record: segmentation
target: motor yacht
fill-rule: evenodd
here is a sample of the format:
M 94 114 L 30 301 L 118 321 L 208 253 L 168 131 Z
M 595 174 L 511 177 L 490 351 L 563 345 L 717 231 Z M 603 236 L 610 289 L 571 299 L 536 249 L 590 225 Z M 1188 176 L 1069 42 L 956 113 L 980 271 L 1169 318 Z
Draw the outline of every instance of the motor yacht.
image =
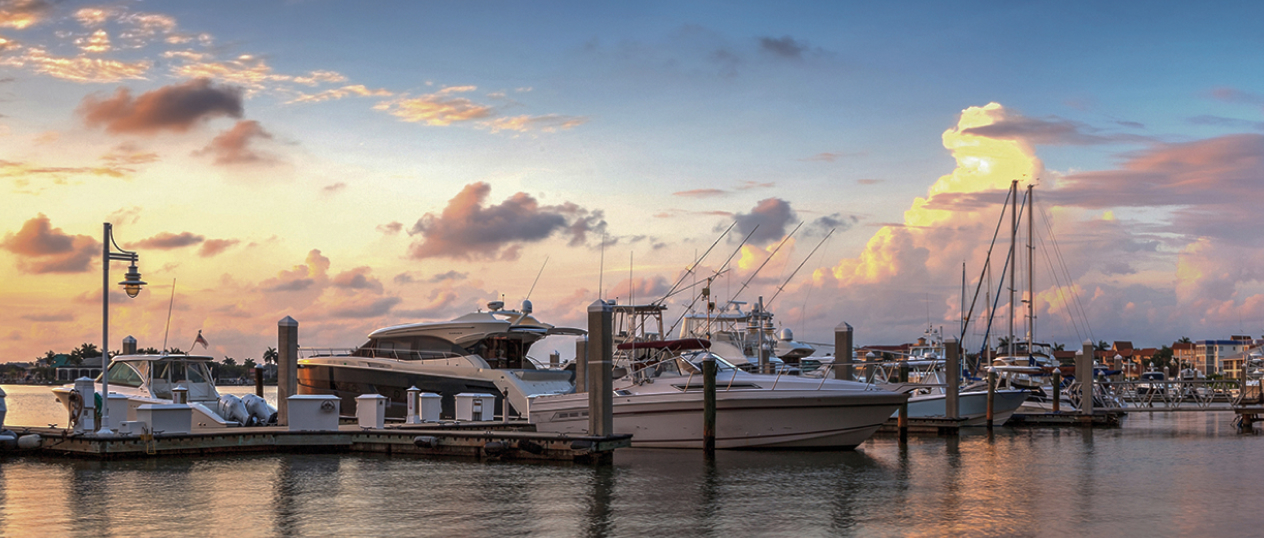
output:
M 706 342 L 698 339 L 683 340 L 650 342 L 661 350 L 659 357 L 623 363 L 626 374 L 615 379 L 612 411 L 615 434 L 632 434 L 633 447 L 674 448 L 702 448 L 703 360 L 715 360 L 718 370 L 716 385 L 716 449 L 851 449 L 868 439 L 908 397 L 864 383 L 831 379 L 813 379 L 789 375 L 751 374 L 706 349 L 710 342 L 689 348 L 681 342 Z M 583 433 L 588 429 L 588 394 L 575 394 L 537 396 L 530 399 L 530 418 L 540 432 Z M 626 343 L 620 351 L 630 349 Z
M 729 301 L 721 311 L 714 313 L 690 313 L 683 316 L 679 339 L 696 338 L 705 338 L 712 342 L 711 352 L 744 370 L 757 371 L 761 344 L 769 353 L 769 359 L 772 371 L 779 371 L 784 364 L 797 365 L 802 358 L 811 356 L 815 351 L 815 347 L 794 339 L 793 333 L 788 327 L 776 332 L 772 319 L 774 314 L 767 312 L 745 312 L 741 307 L 747 303 L 740 301 Z
M 527 398 L 534 395 L 573 392 L 573 371 L 542 369 L 528 354 L 531 345 L 550 335 L 586 335 L 582 329 L 556 327 L 535 319 L 530 301 L 524 301 L 521 310 L 506 310 L 502 301 L 489 302 L 487 311 L 481 309 L 449 321 L 411 323 L 382 328 L 369 334 L 367 342 L 355 349 L 301 348 L 297 371 L 299 394 L 330 394 L 340 397 L 342 415 L 355 414 L 355 397 L 367 394 L 379 394 L 388 397 L 386 417 L 405 417 L 407 412 L 407 390 L 412 387 L 441 396 L 441 418 L 455 418 L 455 395 L 465 393 L 493 394 L 496 398 L 496 409 L 502 412 L 507 396 L 511 414 L 526 415 Z

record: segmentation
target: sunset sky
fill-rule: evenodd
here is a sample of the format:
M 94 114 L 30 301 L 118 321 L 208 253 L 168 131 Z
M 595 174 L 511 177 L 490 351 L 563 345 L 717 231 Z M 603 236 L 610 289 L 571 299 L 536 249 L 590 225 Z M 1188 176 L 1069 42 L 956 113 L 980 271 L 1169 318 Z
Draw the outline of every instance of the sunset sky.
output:
M 187 349 L 201 329 L 215 357 L 260 358 L 284 315 L 299 320 L 301 346 L 353 347 L 375 328 L 412 321 L 449 319 L 501 298 L 514 307 L 529 293 L 541 321 L 578 326 L 598 294 L 621 302 L 658 300 L 731 224 L 737 224 L 701 264 L 697 280 L 713 275 L 752 229 L 751 239 L 712 286 L 721 303 L 732 297 L 788 233 L 803 224 L 737 300 L 771 299 L 777 322 L 808 342 L 831 342 L 833 327 L 848 321 L 862 344 L 912 342 L 930 324 L 958 331 L 963 262 L 974 290 L 1010 182 L 1036 183 L 1038 245 L 1035 266 L 1037 339 L 1072 345 L 1087 338 L 1156 346 L 1176 340 L 1264 334 L 1264 211 L 1259 200 L 1264 183 L 1264 8 L 1256 3 L 942 2 L 632 2 L 109 2 L 0 0 L 0 361 L 19 361 L 101 340 L 101 223 L 112 222 L 119 246 L 138 251 L 146 289 L 133 301 L 111 290 L 111 350 L 129 333 L 143 346 L 162 346 L 173 279 L 176 287 L 168 345 Z M 692 289 L 668 301 L 672 321 L 690 300 Z M 127 264 L 115 262 L 111 280 L 120 281 Z M 970 330 L 966 344 L 979 347 L 981 330 Z

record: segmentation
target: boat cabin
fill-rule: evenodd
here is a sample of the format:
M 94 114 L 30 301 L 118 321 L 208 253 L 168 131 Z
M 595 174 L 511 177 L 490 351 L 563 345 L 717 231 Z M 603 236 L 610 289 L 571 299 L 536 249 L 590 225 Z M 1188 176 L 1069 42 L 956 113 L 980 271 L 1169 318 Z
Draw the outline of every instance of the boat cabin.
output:
M 172 389 L 177 386 L 182 386 L 188 389 L 189 402 L 216 402 L 219 398 L 209 366 L 213 359 L 205 356 L 171 355 L 127 355 L 112 358 L 109 370 L 109 383 L 112 388 L 120 388 L 125 387 L 148 393 L 152 398 L 173 399 Z M 102 379 L 99 375 L 97 381 Z

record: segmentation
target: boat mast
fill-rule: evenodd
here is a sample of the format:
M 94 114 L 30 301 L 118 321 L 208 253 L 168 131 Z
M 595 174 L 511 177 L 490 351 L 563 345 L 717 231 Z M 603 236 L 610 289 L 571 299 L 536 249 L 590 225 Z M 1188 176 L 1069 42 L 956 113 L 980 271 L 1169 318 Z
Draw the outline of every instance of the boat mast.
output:
M 1007 352 L 1010 357 L 1014 357 L 1014 342 L 1015 294 L 1016 290 L 1014 277 L 1016 270 L 1016 247 L 1018 226 L 1017 217 L 1017 190 L 1018 180 L 1013 180 L 1011 187 L 1012 200 L 1011 221 L 1011 231 L 1009 281 L 1009 299 L 1008 318 L 1009 324 Z
M 1035 326 L 1034 303 L 1034 266 L 1033 262 L 1034 248 L 1034 197 L 1033 184 L 1029 184 L 1027 189 L 1028 223 L 1028 319 L 1027 349 L 1030 356 L 1032 352 Z

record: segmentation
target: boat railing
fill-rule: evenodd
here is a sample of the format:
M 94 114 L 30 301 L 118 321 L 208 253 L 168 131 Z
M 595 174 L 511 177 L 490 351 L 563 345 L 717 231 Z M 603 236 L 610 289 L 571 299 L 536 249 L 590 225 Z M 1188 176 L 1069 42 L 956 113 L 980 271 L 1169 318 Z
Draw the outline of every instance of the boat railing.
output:
M 299 347 L 299 358 L 341 357 L 350 356 L 374 358 L 389 358 L 399 360 L 417 360 L 458 358 L 462 355 L 453 352 L 435 351 L 424 351 L 397 349 L 362 348 L 329 348 Z

